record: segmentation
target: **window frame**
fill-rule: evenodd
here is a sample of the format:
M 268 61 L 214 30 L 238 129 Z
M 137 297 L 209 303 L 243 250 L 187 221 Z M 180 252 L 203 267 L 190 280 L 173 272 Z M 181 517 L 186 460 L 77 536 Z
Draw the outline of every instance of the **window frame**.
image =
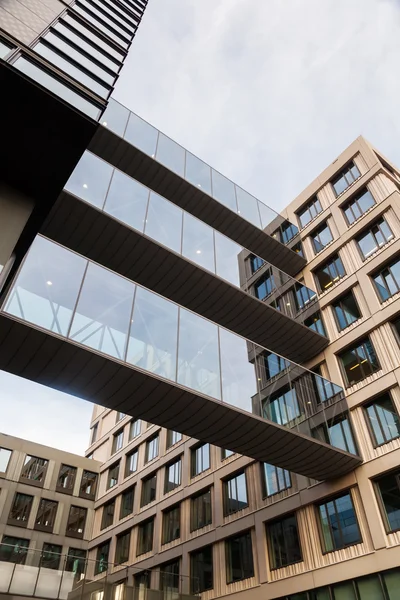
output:
M 330 180 L 330 184 L 332 188 L 334 194 L 336 198 L 340 197 L 343 194 L 357 181 L 362 177 L 361 173 L 353 158 Z M 335 184 L 339 182 L 343 178 L 347 184 L 345 188 L 340 192 L 338 193 L 335 188 Z M 350 172 L 354 167 L 358 172 L 358 176 L 356 177 Z M 348 173 L 351 173 L 352 181 L 347 177 Z
M 36 514 L 34 528 L 35 530 L 53 533 L 54 525 L 57 517 L 58 507 L 59 503 L 57 501 L 48 499 L 43 497 L 40 499 L 38 508 Z M 54 510 L 54 513 L 52 512 L 52 520 L 49 525 L 44 525 L 37 522 L 39 518 L 39 511 L 45 512 L 46 508 L 42 506 L 46 503 L 49 505 L 53 505 L 52 507 L 52 511 Z
M 161 541 L 161 545 L 165 545 L 171 543 L 176 540 L 181 538 L 181 504 L 175 504 L 162 511 L 162 522 Z M 178 522 L 178 527 L 177 529 L 178 533 L 174 538 L 174 533 L 171 534 L 171 538 L 169 535 L 176 524 Z M 173 513 L 173 520 L 171 521 L 169 520 L 172 513 Z M 178 517 L 176 520 L 176 515 Z
M 158 458 L 159 454 L 159 448 L 160 444 L 159 433 L 156 433 L 158 434 L 152 436 L 146 440 L 145 453 L 145 464 L 146 464 Z M 152 455 L 150 458 L 150 450 L 152 450 Z M 154 450 L 154 454 L 153 456 L 153 452 Z M 151 423 L 150 426 L 152 425 Z
M 255 297 L 260 301 L 264 301 L 272 295 L 277 288 L 275 280 L 275 276 L 273 270 L 270 265 L 259 278 L 258 280 L 254 282 L 253 287 Z M 258 291 L 264 284 L 266 289 L 266 294 L 263 296 L 258 295 Z M 267 282 L 268 280 L 268 286 Z
M 69 495 L 73 495 L 74 490 L 77 477 L 77 467 L 76 467 L 62 463 L 60 466 L 59 472 L 56 485 L 56 491 L 62 493 Z M 72 483 L 70 483 L 68 487 L 64 487 L 64 486 L 60 484 L 61 477 L 65 475 L 62 471 L 64 468 L 71 469 L 72 477 Z M 67 479 L 71 476 L 67 472 L 66 479 Z
M 249 530 L 242 532 L 236 534 L 225 539 L 225 557 L 226 577 L 226 581 L 227 585 L 233 584 L 239 581 L 243 581 L 247 579 L 253 578 L 255 575 L 254 561 L 253 542 L 252 530 L 250 528 Z M 247 538 L 249 535 L 250 541 L 251 554 L 243 554 L 241 550 L 241 559 L 244 555 L 248 561 L 249 556 L 251 556 L 252 569 L 251 567 L 252 574 L 245 575 L 244 570 L 244 562 L 242 559 L 241 563 L 242 576 L 238 579 L 233 577 L 232 557 L 231 553 L 228 549 L 233 541 L 237 540 L 241 538 Z
M 269 566 L 271 571 L 275 571 L 283 568 L 287 568 L 288 566 L 304 562 L 304 557 L 297 514 L 296 512 L 292 512 L 279 517 L 265 522 L 265 528 L 266 532 Z M 281 558 L 278 562 L 274 549 L 272 537 L 271 528 L 280 525 L 280 530 L 284 543 L 284 549 L 287 557 L 288 555 L 288 548 L 289 540 L 284 536 L 285 531 L 283 523 L 290 519 L 293 519 L 295 525 L 298 544 L 298 548 L 300 556 L 299 560 L 288 560 L 286 564 L 282 564 Z
M 371 280 L 377 296 L 381 304 L 383 304 L 400 292 L 400 281 L 398 282 L 392 272 L 392 268 L 395 264 L 400 263 L 400 255 L 398 255 L 394 261 L 392 260 L 384 265 L 380 265 L 376 270 L 369 274 Z M 383 299 L 381 295 L 377 284 L 375 280 L 378 276 L 382 279 L 385 285 L 385 290 L 390 292 L 390 290 L 386 283 L 386 279 L 384 279 L 382 274 L 387 271 L 391 277 L 395 284 L 398 289 L 392 294 L 390 293 L 387 298 Z
M 357 193 L 350 199 L 341 205 L 340 208 L 344 216 L 347 225 L 350 227 L 353 225 L 373 208 L 376 206 L 376 201 L 371 191 L 366 187 L 362 191 Z M 369 193 L 374 202 L 366 211 L 362 211 L 360 206 L 358 202 L 366 193 Z M 349 208 L 355 218 L 350 224 L 350 222 L 346 213 Z M 357 205 L 360 215 L 359 217 L 355 217 L 355 214 L 353 210 L 353 205 Z
M 49 459 L 27 454 L 26 453 L 24 460 L 19 479 L 21 483 L 23 483 L 34 486 L 43 488 L 46 477 L 49 464 Z M 26 467 L 30 461 L 26 461 L 28 457 L 35 460 L 42 461 L 45 463 L 42 467 L 41 480 L 32 479 L 32 478 L 23 476 Z
M 313 276 L 317 289 L 321 294 L 326 292 L 330 290 L 333 286 L 347 275 L 345 267 L 341 257 L 338 252 L 328 258 L 316 268 L 312 272 Z M 317 272 L 321 272 L 325 270 L 325 269 L 329 270 L 329 274 L 331 278 L 331 282 L 323 288 L 321 284 L 317 275 Z M 343 275 L 341 275 L 336 264 L 339 260 L 343 271 Z M 333 270 L 337 271 L 336 272 L 337 276 L 333 277 L 332 275 L 334 275 Z
M 164 476 L 164 494 L 167 494 L 173 491 L 182 485 L 182 466 L 183 464 L 182 455 L 165 465 Z M 174 469 L 174 478 L 177 474 L 178 483 L 173 482 L 173 487 L 169 487 L 170 480 L 168 478 L 169 469 L 173 467 Z
M 131 420 L 129 423 L 129 430 L 128 441 L 130 441 L 134 439 L 140 435 L 141 433 L 141 420 L 139 419 L 134 419 L 136 420 Z M 136 429 L 138 430 L 136 433 Z
M 299 209 L 295 213 L 298 220 L 299 225 L 299 229 L 302 230 L 310 223 L 320 214 L 323 212 L 322 206 L 317 193 Z M 303 225 L 301 221 L 301 216 L 308 211 L 311 218 Z M 315 216 L 312 215 L 312 208 L 315 209 Z M 318 205 L 320 210 L 314 208 Z
M 140 504 L 140 508 L 147 506 L 157 500 L 157 471 L 156 471 L 144 477 L 141 481 L 141 489 Z M 147 484 L 153 479 L 155 483 L 154 488 L 154 498 L 147 501 L 145 497 L 147 493 Z M 149 496 L 150 498 L 150 491 Z
M 168 429 L 166 435 L 166 450 L 168 450 L 172 447 L 176 445 L 178 443 L 183 440 L 183 435 L 180 433 L 173 430 Z M 175 436 L 177 436 L 177 439 L 175 439 Z
M 372 222 L 359 233 L 354 239 L 356 246 L 362 261 L 365 262 L 371 258 L 378 252 L 389 244 L 389 242 L 395 238 L 395 235 L 392 230 L 383 213 L 379 218 Z M 365 255 L 360 245 L 360 240 L 368 236 L 372 236 L 373 240 L 375 244 L 375 248 Z M 385 241 L 380 245 L 373 230 L 377 228 L 380 234 Z M 390 233 L 389 237 L 387 237 L 381 227 L 383 221 L 385 223 Z
M 138 524 L 138 530 L 137 541 L 136 556 L 140 556 L 148 553 L 153 551 L 154 541 L 154 532 L 155 517 L 150 518 Z M 146 539 L 151 541 L 150 547 L 144 546 L 144 542 Z M 145 531 L 144 528 L 150 526 L 151 532 L 151 536 L 148 535 L 148 532 Z
M 120 496 L 119 521 L 120 520 L 124 519 L 127 517 L 133 514 L 134 510 L 135 495 L 136 489 L 136 484 L 133 485 L 123 490 Z M 124 500 L 128 495 L 132 495 L 132 509 L 129 513 L 123 514 L 125 510 L 124 504 Z
M 192 479 L 211 469 L 211 449 L 209 443 L 205 443 L 199 444 L 191 448 L 190 455 L 190 462 L 191 460 L 190 471 L 191 477 Z M 197 466 L 198 462 L 197 453 L 198 451 L 204 448 L 208 448 L 208 467 L 198 470 Z M 204 455 L 201 451 L 201 459 L 200 461 L 203 468 L 204 460 Z
M 397 436 L 393 437 L 390 439 L 386 439 L 386 435 L 382 426 L 381 420 L 379 415 L 374 406 L 377 400 L 387 395 L 391 403 L 395 413 L 400 424 L 400 416 L 390 390 L 386 390 L 368 401 L 362 405 L 363 412 L 364 416 L 370 436 L 371 442 L 374 448 L 378 448 L 387 444 L 396 439 L 400 438 L 400 431 Z M 372 425 L 370 421 L 370 417 L 368 411 L 369 407 L 374 407 L 375 418 L 378 424 L 381 434 L 385 441 L 379 443 L 377 439 Z
M 321 223 L 310 233 L 308 237 L 310 238 L 311 244 L 313 248 L 315 256 L 327 248 L 334 240 L 334 238 L 330 227 L 328 223 L 328 219 L 327 219 Z M 331 238 L 327 243 L 323 245 L 320 240 L 320 235 L 324 230 L 328 230 Z M 316 239 L 321 247 L 318 250 L 316 243 Z
M 331 303 L 331 307 L 336 326 L 339 333 L 346 330 L 349 327 L 355 323 L 360 319 L 364 317 L 360 309 L 359 303 L 353 291 L 353 288 L 349 288 L 345 293 L 340 295 Z M 351 295 L 358 311 L 359 315 L 355 320 L 350 323 L 347 322 L 346 313 L 342 307 L 342 301 Z M 345 327 L 341 328 L 336 308 L 338 304 L 338 308 L 343 312 L 344 317 L 347 324 Z
M 110 466 L 107 470 L 107 477 L 106 490 L 109 490 L 113 488 L 117 485 L 118 485 L 120 472 L 120 460 L 119 460 L 110 465 Z M 113 473 L 116 469 L 116 473 L 117 477 L 113 476 Z M 115 483 L 111 485 L 112 481 L 114 481 L 115 479 Z
M 343 490 L 339 493 L 324 499 L 322 502 L 318 502 L 315 506 L 317 519 L 317 523 L 319 534 L 322 554 L 324 555 L 332 553 L 363 543 L 363 538 L 359 523 L 359 519 L 353 499 L 351 489 Z M 354 542 L 342 545 L 339 547 L 334 547 L 330 550 L 327 550 L 324 538 L 320 507 L 326 505 L 331 502 L 335 502 L 335 512 L 336 518 L 339 514 L 336 505 L 336 501 L 345 496 L 349 496 L 355 517 L 359 536 L 359 541 Z M 331 525 L 329 520 L 328 520 L 330 536 L 333 546 L 335 546 Z M 340 528 L 340 536 L 343 540 L 343 535 Z M 337 524 L 340 522 L 337 517 Z
M 385 505 L 379 486 L 379 481 L 391 475 L 394 476 L 398 489 L 400 496 L 400 471 L 398 466 L 394 469 L 380 474 L 372 480 L 373 485 L 380 512 L 380 515 L 384 525 L 386 534 L 387 535 L 400 531 L 400 526 L 394 529 L 391 528 Z
M 261 472 L 262 492 L 262 496 L 263 500 L 267 499 L 283 492 L 293 487 L 292 476 L 290 472 L 286 469 L 272 465 L 268 463 L 262 462 L 264 463 L 259 463 Z M 270 467 L 275 470 L 275 476 L 278 488 L 276 492 L 268 493 L 267 475 L 266 470 L 266 466 Z M 282 471 L 285 487 L 281 487 L 280 482 L 279 471 Z M 286 485 L 287 477 L 290 485 Z
M 308 316 L 304 321 L 303 324 L 306 327 L 327 338 L 326 330 L 321 310 L 317 310 L 317 311 Z M 306 323 L 313 319 L 313 323 L 310 325 Z M 313 325 L 318 323 L 321 325 L 313 327 Z
M 227 517 L 249 507 L 249 503 L 248 484 L 247 479 L 246 472 L 244 469 L 230 475 L 222 480 L 223 490 L 223 516 Z M 246 505 L 239 507 L 239 495 L 238 478 L 244 476 L 245 487 L 246 495 Z M 229 486 L 233 486 L 234 484 L 234 488 L 233 490 L 234 494 L 230 499 L 229 494 Z M 234 503 L 234 508 L 230 508 L 230 503 Z
M 206 591 L 213 590 L 214 588 L 214 552 L 212 543 L 202 547 L 191 552 L 189 556 L 190 562 L 190 574 L 191 590 L 190 590 L 192 594 L 200 594 Z M 194 576 L 194 571 L 201 571 L 201 565 L 205 564 L 204 561 L 198 561 L 196 565 L 194 564 L 195 562 L 194 557 L 202 554 L 206 550 L 211 550 L 211 575 L 212 583 L 211 587 L 204 587 L 200 584 L 202 584 L 201 577 Z M 194 581 L 194 577 L 197 577 L 198 581 L 195 590 Z
M 87 522 L 88 513 L 88 509 L 89 508 L 75 505 L 71 505 L 69 508 L 68 516 L 66 525 L 65 536 L 74 538 L 79 539 L 84 539 L 85 530 Z M 82 532 L 70 530 L 69 531 L 68 527 L 70 523 L 71 515 L 73 509 L 80 511 L 82 511 L 82 516 L 84 513 L 84 518 Z
M 99 475 L 96 473 L 87 469 L 83 469 L 79 490 L 79 497 L 88 499 L 95 500 L 97 490 Z M 84 482 L 88 481 L 88 476 L 94 476 L 93 491 L 87 493 L 83 490 Z M 86 483 L 85 487 L 88 488 L 88 483 Z
M 349 388 L 360 383 L 375 373 L 379 372 L 382 368 L 377 354 L 374 346 L 368 334 L 367 336 L 358 339 L 349 346 L 342 348 L 336 356 L 345 386 L 347 388 Z M 368 340 L 375 356 L 377 367 L 372 373 L 363 374 L 361 378 L 356 381 L 352 382 L 349 381 L 343 362 L 342 356 L 344 353 L 356 351 L 362 346 L 367 357 L 369 354 L 365 352 L 364 345 Z M 359 367 L 362 363 L 360 357 L 357 351 L 357 358 L 359 359 Z
M 211 486 L 190 497 L 190 533 L 192 533 L 213 524 L 213 497 L 212 488 Z M 205 495 L 209 495 L 209 502 L 208 504 L 203 500 L 199 502 Z M 201 512 L 201 517 L 204 522 L 201 526 L 197 526 L 200 520 L 199 516 Z M 201 511 L 196 510 L 198 507 L 197 503 L 201 503 Z
M 32 511 L 34 496 L 32 495 L 17 491 L 14 494 L 11 506 L 10 507 L 7 518 L 7 524 L 23 528 L 27 528 L 28 524 Z M 17 500 L 23 504 L 22 508 L 17 509 L 16 504 Z M 22 510 L 21 517 L 23 518 L 16 518 L 15 513 Z
M 114 565 L 120 565 L 130 561 L 130 557 L 131 535 L 131 528 L 122 532 L 116 536 L 115 548 L 114 557 Z M 121 541 L 127 539 L 127 549 L 125 547 L 125 551 L 127 550 L 127 556 L 125 559 L 125 555 L 121 556 L 118 556 L 124 549 L 120 547 Z M 124 560 L 121 559 L 124 558 Z
M 103 504 L 102 509 L 102 516 L 100 526 L 100 531 L 106 529 L 114 524 L 116 503 L 116 497 L 110 500 Z
M 138 462 L 139 454 L 137 446 L 135 449 L 129 452 L 125 455 L 125 460 L 124 479 L 125 479 L 137 472 L 138 466 Z M 136 465 L 134 470 L 131 470 L 131 461 L 134 456 L 136 457 Z
M 113 455 L 120 451 L 123 447 L 124 443 L 124 428 L 120 429 L 112 435 L 112 446 L 111 455 Z

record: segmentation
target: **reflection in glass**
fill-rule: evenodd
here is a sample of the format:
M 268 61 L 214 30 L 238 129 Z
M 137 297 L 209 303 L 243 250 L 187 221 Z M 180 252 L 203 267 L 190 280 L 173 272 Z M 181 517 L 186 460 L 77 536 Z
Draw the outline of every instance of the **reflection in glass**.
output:
M 185 152 L 184 148 L 160 132 L 159 134 L 156 157 L 157 160 L 171 170 L 183 177 L 184 176 L 185 156 Z
M 182 254 L 187 258 L 214 273 L 215 273 L 215 261 L 214 250 L 213 229 L 188 213 L 184 213 L 183 228 L 183 237 Z
M 136 292 L 129 339 L 127 362 L 171 380 L 176 380 L 176 361 L 178 314 L 178 306 L 157 295 L 139 287 Z
M 80 287 L 87 261 L 81 257 L 41 237 L 37 237 L 33 243 L 24 264 L 6 304 L 5 311 L 16 316 L 53 332 L 66 336 Z
M 237 211 L 237 206 L 235 192 L 235 188 L 233 182 L 228 179 L 212 168 L 212 193 L 213 197 L 236 213 Z
M 248 351 L 252 344 L 248 343 L 245 339 L 238 336 L 225 329 L 220 328 L 220 343 L 222 386 L 222 400 L 232 405 L 252 413 L 252 397 L 256 394 L 257 390 L 254 366 L 249 362 Z
M 273 223 L 274 220 L 278 217 L 277 213 L 264 204 L 262 202 L 258 201 L 258 206 L 261 218 L 262 229 L 266 228 Z M 280 218 L 279 216 L 279 223 L 282 219 L 281 216 Z
M 144 230 L 145 220 L 149 193 L 149 189 L 139 183 L 118 170 L 114 170 L 114 172 L 109 190 L 107 196 L 104 211 L 116 218 L 141 232 Z
M 182 210 L 156 193 L 151 192 L 147 216 L 144 233 L 158 242 L 180 254 L 181 252 L 182 218 L 183 214 Z
M 181 308 L 180 313 L 178 355 L 178 383 L 218 399 L 221 398 L 218 341 L 218 329 L 216 325 L 188 311 Z
M 192 154 L 187 151 L 186 152 L 185 179 L 192 183 L 205 192 L 211 195 L 211 171 L 210 166 L 205 163 Z
M 124 358 L 126 341 L 135 285 L 119 276 L 90 262 L 83 284 L 71 329 L 70 338 L 85 345 L 120 359 Z
M 157 144 L 158 130 L 136 115 L 132 113 L 130 114 L 124 137 L 129 142 L 141 150 L 154 158 Z
M 82 199 L 100 208 L 103 207 L 104 201 L 110 182 L 111 177 L 114 169 L 106 162 L 91 153 L 86 151 L 82 156 L 66 184 L 65 189 Z
M 129 110 L 114 100 L 110 99 L 107 107 L 100 120 L 101 125 L 106 127 L 123 138 L 129 116 Z
M 215 230 L 214 231 L 216 261 L 216 274 L 236 286 L 240 287 L 239 266 L 239 255 L 243 248 L 222 234 Z
M 236 193 L 238 208 L 237 212 L 245 219 L 249 221 L 258 227 L 261 227 L 261 223 L 260 214 L 258 208 L 258 203 L 257 199 L 236 185 Z

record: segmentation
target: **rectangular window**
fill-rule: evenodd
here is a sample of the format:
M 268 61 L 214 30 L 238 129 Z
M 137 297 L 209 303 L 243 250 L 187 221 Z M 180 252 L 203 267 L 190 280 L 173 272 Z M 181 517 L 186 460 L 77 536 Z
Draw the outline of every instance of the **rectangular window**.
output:
M 398 414 L 390 394 L 391 393 L 387 392 L 370 402 L 364 406 L 364 410 L 372 437 L 374 447 L 377 447 L 399 437 L 400 437 L 400 423 Z
M 375 201 L 371 193 L 366 188 L 363 191 L 343 206 L 341 207 L 344 213 L 346 218 L 349 225 L 353 224 L 356 221 L 364 214 L 373 206 L 375 205 Z
M 102 530 L 112 525 L 114 521 L 115 505 L 115 499 L 112 500 L 103 505 L 102 518 L 101 525 L 100 529 Z
M 156 499 L 156 492 L 157 478 L 156 474 L 154 474 L 142 480 L 141 503 L 141 507 L 142 507 L 152 502 Z
M 350 493 L 347 493 L 329 501 L 319 504 L 317 508 L 319 516 L 322 542 L 324 552 L 329 552 L 341 549 L 362 542 L 361 534 L 359 529 L 356 515 Z
M 108 472 L 107 483 L 107 489 L 111 489 L 113 487 L 118 484 L 120 462 L 117 462 L 109 468 Z
M 262 463 L 261 467 L 263 476 L 263 496 L 267 497 L 271 496 L 291 487 L 292 486 L 290 472 L 286 470 L 267 463 Z
M 333 419 L 317 427 L 314 431 L 316 438 L 333 446 L 341 449 L 353 454 L 357 454 L 354 438 L 349 420 L 347 416 L 339 415 Z
M 298 254 L 302 257 L 304 258 L 304 254 L 303 247 L 301 242 L 296 243 L 291 249 L 294 252 Z
M 72 494 L 74 488 L 76 477 L 77 472 L 77 468 L 67 465 L 62 464 L 60 468 L 59 474 L 56 487 L 57 491 L 65 493 Z
M 14 497 L 13 503 L 11 507 L 8 519 L 8 524 L 12 524 L 17 525 L 23 527 L 27 527 L 27 523 L 29 518 L 32 506 L 33 500 L 33 496 L 21 493 L 16 493 Z
M 138 451 L 136 450 L 126 455 L 125 470 L 125 477 L 127 477 L 136 472 L 138 464 Z
M 340 331 L 345 329 L 360 318 L 362 316 L 359 309 L 352 291 L 350 291 L 333 302 L 332 307 L 338 329 Z
M 81 481 L 80 492 L 80 496 L 86 498 L 95 499 L 97 486 L 97 474 L 84 469 Z
M 179 459 L 170 464 L 165 467 L 165 478 L 164 493 L 168 493 L 181 485 L 182 461 L 180 457 Z
M 137 555 L 138 556 L 148 552 L 152 551 L 153 545 L 154 522 L 154 518 L 153 518 L 141 523 L 138 527 Z
M 139 435 L 140 435 L 141 425 L 141 421 L 139 420 L 134 420 L 136 421 L 131 421 L 129 427 L 129 441 L 130 441 Z
M 159 436 L 157 435 L 146 442 L 145 463 L 149 462 L 157 457 L 159 452 Z
M 290 366 L 290 362 L 286 360 L 282 357 L 276 354 L 268 352 L 264 356 L 264 362 L 266 374 L 266 379 L 268 380 L 274 377 L 286 369 Z
M 235 454 L 235 452 L 225 449 L 221 449 L 221 460 L 225 460 L 231 456 Z
M 209 444 L 204 444 L 191 449 L 191 476 L 194 477 L 207 470 L 210 468 L 210 448 Z
M 57 545 L 49 543 L 44 543 L 43 546 L 40 562 L 40 566 L 43 568 L 58 570 L 60 566 L 60 562 L 62 550 L 62 546 Z
M 75 573 L 75 574 L 79 580 L 81 575 L 85 572 L 86 558 L 86 551 L 81 549 L 69 548 L 65 566 L 65 571 Z
M 90 445 L 91 445 L 97 440 L 98 430 L 98 423 L 96 423 L 91 430 Z
M 249 260 L 250 260 L 251 271 L 253 274 L 265 264 L 265 261 L 259 257 L 255 255 L 252 255 Z
M 162 540 L 162 544 L 167 544 L 180 537 L 180 505 L 177 505 L 163 512 L 163 521 Z
M 117 423 L 121 420 L 126 416 L 125 413 L 118 411 L 117 410 L 116 417 L 116 423 Z
M 285 244 L 286 244 L 297 235 L 298 231 L 298 228 L 294 225 L 288 221 L 286 221 L 281 225 L 280 229 L 281 233 L 281 241 Z
M 112 450 L 112 454 L 114 454 L 120 450 L 123 446 L 123 429 L 121 429 L 121 430 L 114 434 L 113 437 Z
M 205 591 L 213 589 L 213 551 L 212 544 L 190 554 L 190 565 L 191 587 L 191 594 L 199 594 Z
M 211 488 L 205 491 L 204 491 L 197 495 L 192 497 L 191 502 L 191 526 L 190 528 L 191 532 L 202 528 L 212 523 L 212 511 Z
M 182 434 L 174 431 L 172 430 L 167 430 L 167 431 L 166 450 L 182 440 Z
M 252 545 L 251 532 L 247 532 L 228 539 L 225 543 L 226 564 L 227 584 L 253 577 L 254 575 L 254 571 Z
M 322 208 L 319 200 L 316 195 L 314 198 L 305 205 L 302 208 L 297 214 L 301 228 L 303 228 L 321 212 L 322 212 Z
M 384 218 L 381 218 L 370 226 L 368 230 L 365 231 L 355 239 L 364 260 L 388 243 L 394 236 L 389 226 Z
M 7 470 L 9 462 L 11 457 L 12 451 L 5 448 L 0 448 L 0 473 L 5 473 Z
M 58 507 L 58 502 L 42 498 L 40 501 L 38 510 L 35 522 L 35 529 L 43 531 L 53 532 L 53 529 Z
M 28 455 L 26 455 L 24 462 L 23 468 L 21 474 L 21 480 L 30 481 L 28 482 L 42 487 L 47 470 L 48 464 L 48 460 Z
M 326 336 L 326 334 L 322 319 L 321 314 L 320 312 L 317 312 L 306 319 L 305 318 L 304 324 L 305 326 L 318 333 L 321 335 Z
M 375 480 L 375 484 L 378 495 L 381 511 L 385 525 L 386 530 L 388 533 L 400 530 L 400 471 L 396 471 L 382 476 Z
M 300 416 L 300 410 L 295 389 L 287 386 L 265 400 L 263 404 L 263 417 L 281 425 L 285 425 L 293 421 Z
M 273 274 L 271 269 L 268 269 L 258 281 L 254 285 L 255 294 L 258 299 L 262 300 L 269 296 L 274 290 L 276 288 Z
M 134 498 L 135 486 L 132 486 L 123 492 L 121 496 L 120 513 L 120 520 L 132 514 L 134 507 Z
M 269 557 L 271 569 L 278 569 L 302 561 L 302 554 L 296 516 L 293 514 L 278 520 L 266 524 L 268 546 L 269 552 Z
M 95 570 L 95 575 L 105 572 L 108 568 L 109 553 L 110 547 L 110 541 L 107 541 L 99 546 L 98 546 L 97 550 Z
M 2 539 L 2 543 L 0 545 L 0 561 L 13 563 L 18 564 L 25 564 L 25 562 L 29 546 L 29 540 L 10 536 L 4 535 Z
M 229 479 L 223 481 L 224 501 L 224 517 L 246 508 L 248 505 L 247 489 L 246 480 L 246 476 L 244 472 L 237 474 Z
M 310 234 L 310 238 L 312 242 L 315 253 L 316 255 L 326 247 L 329 243 L 333 241 L 333 237 L 327 222 L 321 224 L 317 229 Z
M 338 255 L 334 255 L 325 263 L 314 272 L 314 277 L 319 288 L 321 292 L 322 292 L 328 289 L 333 285 L 340 279 L 346 275 L 346 273 L 342 261 Z
M 374 283 L 381 301 L 385 301 L 400 291 L 400 261 L 399 259 L 372 275 L 372 279 Z
M 115 563 L 117 565 L 128 562 L 129 557 L 131 533 L 132 532 L 128 531 L 116 537 Z
M 364 338 L 356 343 L 355 345 L 342 352 L 338 355 L 346 380 L 347 385 L 351 386 L 367 377 L 380 369 L 374 348 L 369 338 Z
M 76 538 L 83 539 L 84 535 L 85 523 L 86 525 L 87 510 L 86 508 L 75 506 L 71 506 L 68 518 L 66 532 L 67 536 Z
M 353 183 L 361 176 L 359 171 L 357 167 L 354 162 L 350 162 L 331 182 L 336 196 L 338 196 L 341 194 Z
M 316 298 L 316 293 L 312 290 L 307 287 L 301 282 L 295 284 L 294 288 L 292 290 L 294 289 L 295 293 L 294 297 L 297 311 L 301 310 L 308 305 L 310 301 Z M 290 314 L 289 312 L 289 316 L 293 316 Z M 289 304 L 286 305 L 289 306 Z

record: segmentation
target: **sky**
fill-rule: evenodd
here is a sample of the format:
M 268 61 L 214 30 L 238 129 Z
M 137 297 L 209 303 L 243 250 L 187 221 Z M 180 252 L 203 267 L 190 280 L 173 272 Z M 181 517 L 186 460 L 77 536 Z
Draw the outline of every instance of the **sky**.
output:
M 278 212 L 291 201 L 359 135 L 363 135 L 395 164 L 400 165 L 400 78 L 398 74 L 400 57 L 400 0 L 150 0 L 114 94 L 115 98 Z M 86 449 L 92 407 L 89 403 L 0 372 L 0 431 L 80 454 Z

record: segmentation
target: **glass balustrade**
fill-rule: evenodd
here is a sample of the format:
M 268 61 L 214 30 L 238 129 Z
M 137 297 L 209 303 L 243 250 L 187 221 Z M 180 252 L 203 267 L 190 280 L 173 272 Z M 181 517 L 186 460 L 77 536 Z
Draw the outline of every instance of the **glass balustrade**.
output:
M 347 410 L 341 388 L 317 374 L 283 358 L 148 290 L 38 235 L 32 245 L 4 305 L 4 312 L 130 365 L 201 394 L 332 444 L 338 439 L 337 430 L 332 429 L 338 418 L 345 418 Z M 341 427 L 342 433 L 351 430 Z
M 108 106 L 100 119 L 100 123 L 130 143 L 216 200 L 257 227 L 276 237 L 281 243 L 286 244 L 296 236 L 299 230 L 296 225 L 292 224 L 264 203 L 253 196 L 188 151 L 131 111 L 113 99 L 110 99 Z
M 317 297 L 315 292 L 260 258 L 255 256 L 232 240 L 117 169 L 90 152 L 85 152 L 65 186 L 66 190 L 136 230 L 238 287 L 242 288 L 293 318 L 310 305 Z M 267 273 L 268 282 L 255 283 L 254 264 L 261 273 Z M 220 182 L 220 189 L 226 189 L 226 198 L 229 190 Z

